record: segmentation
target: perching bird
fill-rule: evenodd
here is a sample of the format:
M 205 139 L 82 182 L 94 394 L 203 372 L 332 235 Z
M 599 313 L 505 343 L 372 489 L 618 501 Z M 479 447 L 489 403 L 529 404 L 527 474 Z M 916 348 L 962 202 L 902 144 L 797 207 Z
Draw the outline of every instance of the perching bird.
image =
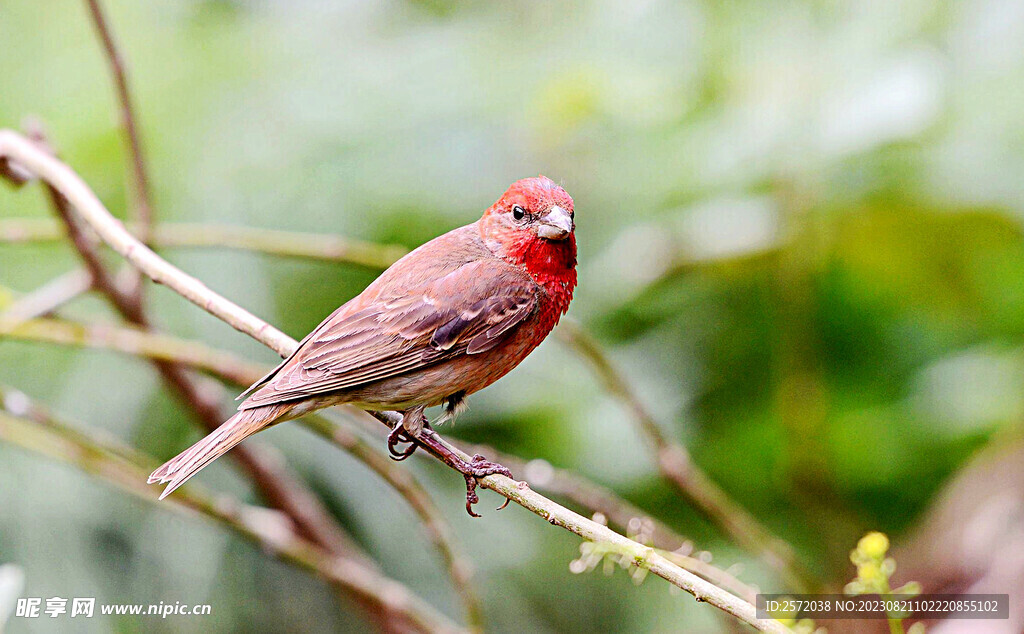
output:
M 360 294 L 340 307 L 304 338 L 294 353 L 245 392 L 237 413 L 203 439 L 152 473 L 149 483 L 168 483 L 161 499 L 247 437 L 270 426 L 328 406 L 347 403 L 369 411 L 399 410 L 404 416 L 389 438 L 389 450 L 398 460 L 408 456 L 421 443 L 440 453 L 423 413 L 427 407 L 446 404 L 446 416 L 454 415 L 466 397 L 506 375 L 543 341 L 569 307 L 576 281 L 576 250 L 573 200 L 560 186 L 544 176 L 516 181 L 477 221 L 433 239 L 397 261 Z M 476 478 L 495 473 L 510 475 L 505 468 L 477 456 L 469 463 L 448 452 L 445 461 L 460 469 L 467 481 L 467 510 L 473 514 Z M 398 442 L 412 443 L 404 453 L 394 450 Z

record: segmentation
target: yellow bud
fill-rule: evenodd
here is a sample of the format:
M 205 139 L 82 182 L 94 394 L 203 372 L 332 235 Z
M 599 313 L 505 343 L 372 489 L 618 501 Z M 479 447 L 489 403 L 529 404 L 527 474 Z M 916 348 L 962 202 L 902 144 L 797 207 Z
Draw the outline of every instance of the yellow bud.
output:
M 870 532 L 860 539 L 857 546 L 858 550 L 867 556 L 874 559 L 883 559 L 889 548 L 889 541 L 886 535 L 880 532 Z
M 858 579 L 864 584 L 873 588 L 887 580 L 881 568 L 877 563 L 871 562 L 867 562 L 858 566 Z

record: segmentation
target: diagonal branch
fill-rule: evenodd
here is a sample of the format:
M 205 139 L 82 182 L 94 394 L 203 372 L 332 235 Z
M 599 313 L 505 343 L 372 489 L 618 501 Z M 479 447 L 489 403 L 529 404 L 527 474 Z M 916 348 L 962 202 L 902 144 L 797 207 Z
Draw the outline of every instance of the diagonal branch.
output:
M 402 467 L 347 428 L 334 423 L 329 411 L 305 416 L 298 423 L 355 457 L 389 484 L 409 505 L 420 520 L 428 538 L 442 557 L 453 585 L 465 607 L 468 624 L 475 629 L 483 629 L 483 610 L 473 584 L 471 564 L 466 560 L 458 548 L 450 524 L 446 521 L 429 493 L 408 469 Z
M 466 453 L 486 455 L 518 474 L 522 474 L 531 487 L 565 499 L 595 515 L 594 521 L 615 526 L 636 541 L 655 548 L 663 555 L 684 569 L 694 573 L 754 604 L 756 591 L 730 573 L 699 558 L 690 556 L 693 550 L 692 542 L 629 502 L 617 496 L 614 492 L 575 473 L 554 467 L 542 460 L 525 461 L 520 457 L 498 451 L 487 445 L 470 445 L 463 448 Z M 347 424 L 325 412 L 329 419 L 343 425 Z M 352 422 L 361 423 L 364 417 L 353 418 Z
M 175 497 L 171 504 L 159 503 L 159 507 L 185 513 L 195 512 L 221 524 L 262 547 L 265 552 L 312 572 L 340 590 L 373 607 L 376 612 L 387 614 L 397 630 L 405 631 L 410 628 L 424 632 L 453 632 L 462 631 L 400 583 L 384 576 L 359 558 L 331 552 L 295 533 L 286 517 L 276 517 L 279 512 L 246 505 L 223 495 L 212 497 L 193 486 Z M 23 448 L 75 466 L 132 494 L 151 503 L 157 503 L 157 492 L 143 483 L 156 461 L 108 438 L 68 425 L 31 403 L 23 393 L 0 387 L 0 439 Z
M 24 166 L 57 190 L 72 204 L 76 214 L 96 232 L 102 240 L 154 280 L 165 285 L 222 320 L 285 356 L 296 350 L 297 342 L 232 302 L 215 293 L 196 279 L 178 270 L 128 233 L 124 226 L 111 215 L 91 190 L 72 169 L 11 130 L 0 130 L 0 155 Z M 528 485 L 500 475 L 481 477 L 480 485 L 495 491 L 555 525 L 562 527 L 587 540 L 604 544 L 616 549 L 637 567 L 650 571 L 694 596 L 699 601 L 705 601 L 762 631 L 785 632 L 789 629 L 777 621 L 758 619 L 753 605 L 685 570 L 651 548 L 629 539 L 550 500 L 530 489 Z M 397 413 L 379 413 L 380 420 L 390 426 L 396 423 Z M 444 443 L 455 454 L 469 460 L 468 455 Z
M 518 482 L 501 475 L 493 475 L 480 479 L 481 485 L 494 491 L 534 513 L 553 525 L 562 527 L 590 542 L 601 545 L 638 568 L 651 572 L 692 595 L 699 601 L 707 602 L 761 631 L 774 632 L 790 632 L 788 628 L 776 620 L 758 619 L 753 605 L 684 569 L 667 554 L 616 533 L 604 525 L 584 517 L 546 498 L 530 488 L 526 482 Z M 369 412 L 390 429 L 401 423 L 401 415 L 396 412 Z M 438 436 L 436 440 L 446 449 L 467 462 L 470 456 Z M 433 452 L 431 448 L 423 447 L 440 459 L 441 455 Z
M 232 454 L 242 464 L 265 499 L 289 515 L 303 534 L 329 550 L 352 550 L 356 547 L 340 529 L 318 499 L 274 457 L 251 446 Z M 70 238 L 93 277 L 96 288 L 106 296 L 127 321 L 143 329 L 150 329 L 150 323 L 136 294 L 120 286 L 100 259 L 95 238 L 80 226 L 80 221 L 68 201 L 85 192 L 102 211 L 107 220 L 117 226 L 128 242 L 148 251 L 146 247 L 125 231 L 122 225 L 108 213 L 92 192 L 78 177 L 73 176 L 79 187 L 63 191 L 46 178 L 47 190 L 58 214 L 64 221 Z M 207 429 L 215 429 L 224 419 L 217 396 L 197 384 L 185 366 L 173 362 L 155 360 L 154 365 L 164 380 L 199 417 Z M 11 131 L 0 130 L 0 146 L 11 140 L 31 155 L 56 165 L 63 165 L 47 149 L 28 139 Z M 33 173 L 39 173 L 29 162 L 0 150 L 0 154 Z

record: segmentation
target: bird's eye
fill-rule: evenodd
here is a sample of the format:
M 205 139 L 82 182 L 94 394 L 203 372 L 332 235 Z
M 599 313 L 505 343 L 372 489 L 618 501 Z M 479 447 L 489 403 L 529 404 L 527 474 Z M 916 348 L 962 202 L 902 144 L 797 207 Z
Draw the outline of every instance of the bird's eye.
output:
M 512 210 L 513 218 L 517 221 L 522 221 L 527 215 L 525 210 L 520 205 L 515 205 Z

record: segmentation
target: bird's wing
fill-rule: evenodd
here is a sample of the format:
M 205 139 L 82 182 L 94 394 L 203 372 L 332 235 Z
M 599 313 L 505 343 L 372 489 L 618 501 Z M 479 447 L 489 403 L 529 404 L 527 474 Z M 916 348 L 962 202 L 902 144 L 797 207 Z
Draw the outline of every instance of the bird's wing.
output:
M 463 354 L 477 354 L 493 348 L 537 308 L 539 288 L 529 275 L 502 261 L 489 259 L 469 262 L 439 278 L 416 287 L 381 293 L 366 302 L 343 306 L 304 339 L 297 351 L 276 370 L 255 386 L 255 390 L 239 408 L 243 409 L 349 389 L 392 377 Z

